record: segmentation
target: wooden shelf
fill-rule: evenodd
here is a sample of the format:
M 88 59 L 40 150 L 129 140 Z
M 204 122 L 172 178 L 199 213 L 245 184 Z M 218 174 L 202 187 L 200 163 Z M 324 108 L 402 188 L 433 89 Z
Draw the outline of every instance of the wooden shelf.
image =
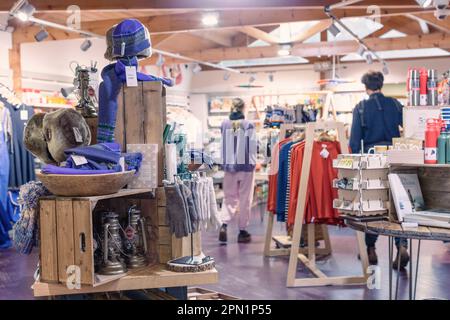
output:
M 218 273 L 216 269 L 202 272 L 192 273 L 173 272 L 167 270 L 164 264 L 159 264 L 126 276 L 115 281 L 94 287 L 90 286 L 81 286 L 81 289 L 69 289 L 63 284 L 44 283 L 37 281 L 32 286 L 35 297 L 64 295 L 81 294 L 99 292 L 106 292 L 128 290 L 133 290 L 157 288 L 161 288 L 213 284 L 218 282 Z
M 390 163 L 390 166 L 393 167 L 416 167 L 433 168 L 450 168 L 450 164 L 416 164 L 398 163 Z
M 140 194 L 147 193 L 152 193 L 155 191 L 152 189 L 121 189 L 120 191 L 114 194 L 104 195 L 99 196 L 81 197 L 68 197 L 50 196 L 40 198 L 42 199 L 54 199 L 69 198 L 75 200 L 83 200 L 98 201 L 106 199 L 116 198 L 123 197 Z

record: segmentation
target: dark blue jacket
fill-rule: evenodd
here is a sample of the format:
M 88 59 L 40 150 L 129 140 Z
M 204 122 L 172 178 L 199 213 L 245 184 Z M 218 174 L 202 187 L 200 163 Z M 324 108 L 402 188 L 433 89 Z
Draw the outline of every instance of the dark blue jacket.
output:
M 363 140 L 365 152 L 375 145 L 392 145 L 392 138 L 400 137 L 400 133 L 399 126 L 403 126 L 402 115 L 402 105 L 395 99 L 389 97 L 385 97 L 382 93 L 375 93 L 370 96 L 368 100 L 361 101 L 353 110 L 353 120 L 350 139 L 350 147 L 353 153 L 359 153 L 361 150 L 361 140 Z

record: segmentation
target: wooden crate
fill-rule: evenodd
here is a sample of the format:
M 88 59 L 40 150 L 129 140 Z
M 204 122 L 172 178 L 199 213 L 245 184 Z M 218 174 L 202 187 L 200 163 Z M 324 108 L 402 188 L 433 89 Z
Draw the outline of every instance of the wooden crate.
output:
M 228 295 L 223 293 L 217 292 L 211 290 L 200 288 L 189 288 L 188 291 L 188 300 L 241 300 L 241 299 L 234 296 Z
M 136 270 L 120 276 L 101 276 L 95 273 L 94 266 L 94 230 L 100 219 L 99 211 L 106 210 L 112 210 L 125 216 L 129 207 L 134 204 L 138 206 L 146 220 L 146 229 L 148 248 L 148 258 L 150 265 L 165 263 L 171 259 L 190 254 L 190 242 L 185 239 L 176 239 L 170 235 L 169 228 L 165 220 L 165 207 L 159 206 L 158 195 L 162 194 L 160 190 L 156 195 L 147 189 L 123 189 L 118 194 L 95 197 L 65 198 L 47 197 L 40 200 L 40 252 L 41 260 L 40 267 L 42 282 L 65 283 L 68 277 L 67 268 L 73 265 L 80 267 L 81 275 L 81 284 L 96 286 L 115 280 Z M 201 248 L 198 235 L 196 238 L 195 246 L 197 255 L 201 252 Z
M 163 134 L 166 123 L 166 92 L 164 87 L 161 82 L 143 82 L 139 81 L 137 87 L 127 87 L 124 85 L 118 97 L 118 107 L 115 134 L 115 139 L 122 147 L 123 151 L 126 151 L 126 144 L 158 144 L 158 168 L 165 168 L 164 167 L 164 155 Z M 161 169 L 158 173 L 158 185 L 162 187 L 162 181 L 164 177 L 164 171 Z

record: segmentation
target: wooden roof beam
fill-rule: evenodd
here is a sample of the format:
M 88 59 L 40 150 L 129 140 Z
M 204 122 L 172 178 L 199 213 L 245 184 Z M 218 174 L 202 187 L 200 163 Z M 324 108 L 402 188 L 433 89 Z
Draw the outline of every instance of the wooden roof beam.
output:
M 433 33 L 435 34 L 409 36 L 398 38 L 381 39 L 377 38 L 367 38 L 365 41 L 369 47 L 375 51 L 399 50 L 429 48 L 440 48 L 446 50 L 450 50 L 450 35 L 441 33 Z M 214 62 L 226 60 L 251 59 L 273 57 L 277 57 L 278 46 L 274 45 L 273 46 L 257 47 L 221 48 L 196 51 L 190 51 L 181 52 L 179 53 L 198 60 Z M 352 40 L 348 41 L 323 42 L 317 43 L 303 43 L 295 45 L 292 49 L 292 54 L 303 57 L 312 57 L 334 55 L 343 55 L 356 52 L 359 46 L 357 42 Z

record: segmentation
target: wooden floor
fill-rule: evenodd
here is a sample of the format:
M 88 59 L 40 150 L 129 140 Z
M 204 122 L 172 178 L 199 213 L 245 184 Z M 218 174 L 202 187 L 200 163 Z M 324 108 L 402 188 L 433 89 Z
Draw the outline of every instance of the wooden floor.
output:
M 387 242 L 386 238 L 380 238 L 378 244 L 378 251 L 382 273 L 382 288 L 378 290 L 370 290 L 364 287 L 285 288 L 288 263 L 288 257 L 263 258 L 262 254 L 265 225 L 259 221 L 259 216 L 255 214 L 249 229 L 253 237 L 253 242 L 249 244 L 237 244 L 237 230 L 233 227 L 235 223 L 229 225 L 229 243 L 225 245 L 220 245 L 217 240 L 217 232 L 208 232 L 203 235 L 203 244 L 205 253 L 214 256 L 219 274 L 219 283 L 215 285 L 209 285 L 204 287 L 242 298 L 251 299 L 349 299 L 355 300 L 368 299 L 388 299 Z M 441 242 L 423 242 L 417 295 L 417 299 L 432 298 L 441 298 L 450 299 L 450 250 Z M 0 251 L 0 299 L 34 299 L 30 287 L 34 281 L 32 277 L 37 261 L 37 251 L 30 256 L 20 255 L 11 249 Z M 329 275 L 357 274 L 360 270 L 360 265 L 357 260 L 356 251 L 356 245 L 351 230 L 331 227 L 331 239 L 334 252 L 332 257 L 323 261 L 318 261 L 319 268 Z M 403 299 L 407 299 L 408 293 L 408 271 L 401 272 L 401 281 L 400 294 Z M 309 275 L 300 263 L 298 277 Z M 276 224 L 274 228 L 275 233 L 282 233 L 283 226 Z

